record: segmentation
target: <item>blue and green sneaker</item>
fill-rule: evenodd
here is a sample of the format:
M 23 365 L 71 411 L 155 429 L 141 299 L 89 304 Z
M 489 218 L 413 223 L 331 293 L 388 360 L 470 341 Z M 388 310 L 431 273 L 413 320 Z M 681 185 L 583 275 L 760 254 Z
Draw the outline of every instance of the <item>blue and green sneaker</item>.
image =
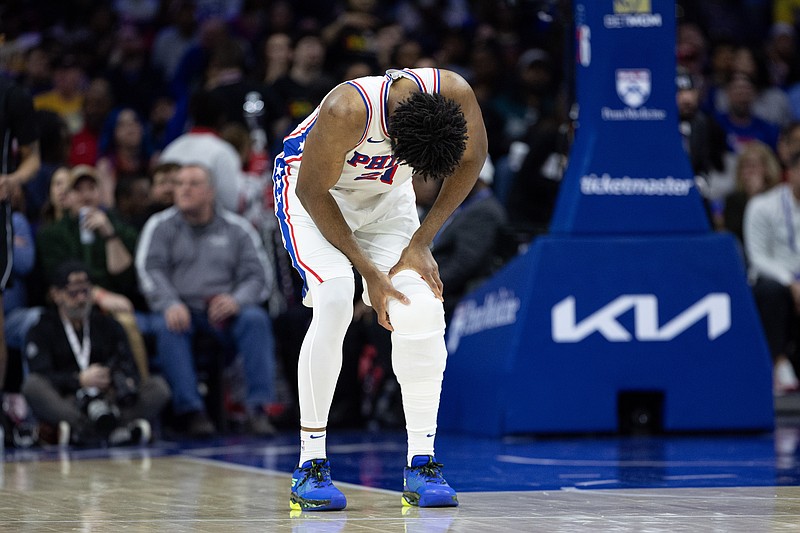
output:
M 308 511 L 327 511 L 344 509 L 346 505 L 346 499 L 343 493 L 336 488 L 331 481 L 330 464 L 327 459 L 314 459 L 309 461 L 305 461 L 300 467 L 296 468 L 293 474 L 290 501 L 291 510 Z
M 412 458 L 411 467 L 404 467 L 404 489 L 402 503 L 406 506 L 433 507 L 447 507 L 458 506 L 458 501 L 456 493 L 448 484 L 442 475 L 443 464 L 435 462 L 434 456 L 422 455 L 417 455 Z

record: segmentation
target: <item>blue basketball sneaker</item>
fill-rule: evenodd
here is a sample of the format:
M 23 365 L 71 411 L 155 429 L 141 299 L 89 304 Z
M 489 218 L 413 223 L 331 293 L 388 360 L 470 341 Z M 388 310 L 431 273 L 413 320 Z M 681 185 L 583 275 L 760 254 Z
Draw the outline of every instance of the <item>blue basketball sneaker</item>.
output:
M 417 455 L 412 458 L 411 467 L 404 467 L 404 489 L 402 502 L 404 506 L 435 507 L 450 507 L 459 505 L 456 493 L 448 484 L 442 475 L 443 464 L 435 462 L 434 456 L 422 455 Z
M 302 466 L 296 468 L 293 474 L 290 501 L 291 510 L 308 511 L 324 511 L 345 509 L 346 499 L 343 493 L 332 484 L 330 472 L 330 462 L 326 459 L 314 459 L 304 462 Z

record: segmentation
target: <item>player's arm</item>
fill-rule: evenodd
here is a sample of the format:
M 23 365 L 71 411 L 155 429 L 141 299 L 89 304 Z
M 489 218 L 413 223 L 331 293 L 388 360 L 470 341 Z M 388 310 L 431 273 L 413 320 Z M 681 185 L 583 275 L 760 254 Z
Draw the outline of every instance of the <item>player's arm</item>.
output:
M 41 163 L 39 147 L 39 133 L 30 96 L 18 87 L 14 87 L 10 91 L 7 104 L 8 115 L 7 119 L 18 144 L 18 151 L 19 163 L 14 171 L 5 175 L 0 175 L 0 198 L 6 199 L 14 186 L 22 186 L 32 178 L 40 168 Z
M 29 181 L 36 173 L 40 169 L 41 163 L 39 149 L 39 141 L 33 141 L 32 143 L 19 146 L 20 162 L 16 170 L 7 176 L 13 183 L 13 185 L 23 185 Z
M 353 87 L 345 84 L 334 90 L 323 102 L 317 119 L 305 142 L 302 162 L 296 184 L 296 194 L 322 234 L 328 241 L 345 254 L 368 284 L 383 285 L 378 279 L 385 277 L 359 246 L 330 191 L 338 181 L 342 171 L 347 153 L 355 147 L 363 134 L 366 123 L 366 110 L 360 95 Z M 389 295 L 404 300 L 403 294 L 389 289 Z M 383 307 L 382 303 L 374 302 L 376 311 Z
M 465 151 L 459 164 L 452 175 L 445 178 L 441 189 L 433 205 L 398 262 L 390 271 L 390 276 L 406 268 L 410 268 L 421 274 L 437 296 L 441 297 L 442 285 L 435 262 L 431 256 L 429 247 L 434 237 L 447 219 L 464 200 L 474 186 L 487 155 L 487 136 L 480 108 L 471 87 L 462 77 L 453 72 L 441 70 L 442 95 L 459 103 L 466 120 L 468 137 Z
M 17 87 L 10 92 L 7 109 L 9 115 L 8 119 L 14 135 L 18 141 L 19 163 L 15 171 L 7 175 L 14 185 L 25 185 L 38 171 L 41 164 L 39 146 L 39 133 L 31 97 L 23 90 Z

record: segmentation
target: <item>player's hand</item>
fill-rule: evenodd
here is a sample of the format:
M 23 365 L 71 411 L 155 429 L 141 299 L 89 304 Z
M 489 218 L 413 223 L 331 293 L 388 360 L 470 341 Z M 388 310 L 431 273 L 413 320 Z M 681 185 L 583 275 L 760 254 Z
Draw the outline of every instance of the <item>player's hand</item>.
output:
M 191 323 L 191 315 L 187 306 L 182 303 L 176 303 L 167 308 L 164 313 L 164 318 L 168 329 L 174 333 L 183 333 L 189 330 Z
M 415 245 L 412 241 L 403 251 L 398 262 L 389 270 L 389 278 L 404 270 L 412 270 L 418 273 L 429 286 L 438 300 L 443 301 L 443 284 L 439 275 L 438 266 L 428 246 Z
M 388 304 L 390 299 L 393 298 L 408 306 L 410 300 L 401 292 L 394 287 L 389 276 L 379 271 L 368 278 L 365 277 L 369 296 L 371 304 L 377 315 L 377 319 L 379 324 L 389 331 L 393 331 L 388 312 Z

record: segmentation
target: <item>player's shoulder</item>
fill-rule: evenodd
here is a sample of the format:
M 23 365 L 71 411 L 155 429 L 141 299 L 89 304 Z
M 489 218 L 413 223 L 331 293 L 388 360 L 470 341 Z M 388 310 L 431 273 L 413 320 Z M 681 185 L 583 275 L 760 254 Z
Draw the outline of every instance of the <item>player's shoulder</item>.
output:
M 355 86 L 348 83 L 342 83 L 333 89 L 325 98 L 320 106 L 320 117 L 322 120 L 331 119 L 341 122 L 357 124 L 363 125 L 363 123 L 366 118 L 366 108 L 363 97 Z
M 443 69 L 439 69 L 439 73 L 443 90 L 467 90 L 471 91 L 471 87 L 464 77 L 454 71 Z
M 440 91 L 442 95 L 455 100 L 463 104 L 468 101 L 474 99 L 474 93 L 472 88 L 468 81 L 462 76 L 456 72 L 444 69 L 440 69 L 440 73 L 441 86 Z

